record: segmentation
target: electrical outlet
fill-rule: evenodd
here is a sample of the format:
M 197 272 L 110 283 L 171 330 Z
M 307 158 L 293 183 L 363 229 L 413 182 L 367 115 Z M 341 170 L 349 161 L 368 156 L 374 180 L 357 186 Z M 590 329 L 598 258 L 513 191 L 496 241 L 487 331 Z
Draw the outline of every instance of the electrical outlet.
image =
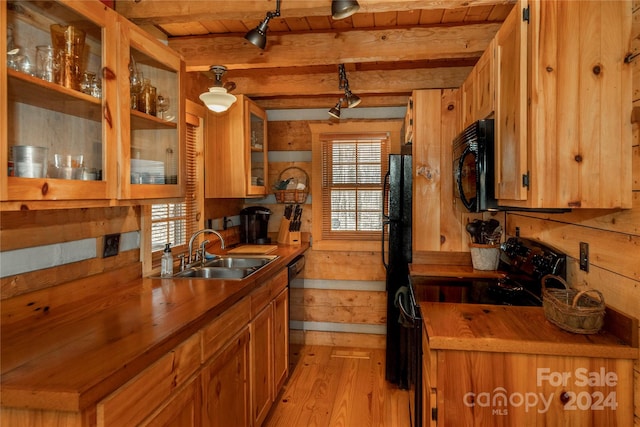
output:
M 114 256 L 118 254 L 119 252 L 120 233 L 115 234 L 104 235 L 103 258 Z
M 580 254 L 579 259 L 580 265 L 580 269 L 587 272 L 589 271 L 589 244 L 585 242 L 580 242 Z

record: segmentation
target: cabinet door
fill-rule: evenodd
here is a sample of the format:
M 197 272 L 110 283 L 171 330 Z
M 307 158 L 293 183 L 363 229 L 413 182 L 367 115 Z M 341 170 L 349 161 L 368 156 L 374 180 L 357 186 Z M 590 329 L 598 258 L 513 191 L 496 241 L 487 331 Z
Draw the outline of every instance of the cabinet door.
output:
M 273 342 L 274 358 L 274 384 L 273 397 L 275 399 L 288 376 L 289 364 L 289 289 L 285 288 L 273 301 L 274 323 L 274 338 Z
M 200 377 L 196 377 L 189 385 L 175 395 L 166 406 L 148 420 L 142 424 L 145 426 L 152 427 L 198 427 L 202 425 L 200 403 L 201 405 L 200 386 Z
M 474 120 L 478 120 L 485 119 L 493 113 L 495 108 L 495 91 L 494 87 L 495 77 L 494 67 L 495 41 L 495 37 L 489 45 L 479 60 L 474 68 L 475 78 L 475 103 Z
M 475 119 L 475 102 L 474 98 L 475 90 L 475 69 L 473 69 L 467 78 L 463 83 L 461 88 L 462 96 L 462 118 L 463 128 L 465 128 L 471 124 Z
M 236 338 L 232 340 L 210 364 L 202 370 L 202 384 L 204 400 L 203 404 L 202 425 L 210 427 L 226 427 L 230 426 L 247 427 L 251 425 L 249 417 L 249 404 L 250 400 L 249 383 L 249 329 L 247 326 Z
M 267 120 L 265 111 L 258 107 L 254 102 L 245 97 L 246 122 L 245 127 L 246 131 L 245 140 L 247 144 L 248 151 L 247 156 L 248 163 L 247 168 L 247 196 L 259 196 L 266 195 L 269 187 L 267 169 L 268 164 L 267 159 Z
M 184 119 L 185 103 L 183 77 L 185 64 L 176 53 L 142 30 L 123 18 L 120 21 L 119 85 L 122 143 L 120 147 L 119 158 L 121 175 L 120 180 L 119 197 L 123 199 L 148 199 L 184 196 L 185 188 L 186 125 Z M 158 95 L 169 102 L 165 111 L 157 101 Z
M 205 198 L 241 198 L 267 195 L 268 184 L 267 159 L 267 126 L 266 113 L 247 97 L 238 94 L 238 100 L 225 113 L 214 113 L 208 110 L 206 120 L 205 169 Z
M 55 2 L 20 2 L 18 7 L 9 8 L 9 2 L 3 2 L 0 23 L 0 43 L 3 58 L 15 58 L 22 57 L 22 61 L 12 60 L 10 69 L 5 59 L 1 62 L 0 155 L 0 200 L 22 201 L 15 208 L 45 209 L 70 206 L 59 201 L 70 200 L 83 200 L 83 206 L 106 206 L 113 195 L 117 181 L 115 176 L 117 135 L 116 52 L 105 46 L 115 46 L 117 38 L 116 13 L 96 2 L 59 1 Z M 51 24 L 61 25 L 69 36 L 74 29 L 75 52 L 82 50 L 84 56 L 81 62 L 72 50 L 64 54 L 61 48 L 54 48 L 50 55 L 64 58 L 64 67 L 53 68 L 53 58 L 48 69 L 38 73 L 35 60 L 36 46 L 61 46 L 60 42 L 54 45 L 51 30 Z M 85 72 L 93 72 L 101 83 L 101 90 L 95 83 L 93 91 L 89 85 L 82 93 L 80 83 Z M 6 44 L 19 49 L 17 54 L 7 55 Z
M 269 411 L 273 400 L 273 310 L 270 303 L 258 314 L 251 323 L 251 391 L 252 397 L 251 402 L 251 412 L 252 420 L 255 426 L 261 425 Z
M 526 0 L 520 0 L 510 13 L 496 35 L 496 98 L 495 147 L 495 191 L 497 199 L 526 200 L 527 196 L 527 188 L 524 184 L 524 178 L 527 174 L 527 69 L 526 65 L 527 53 L 527 24 L 523 19 L 523 10 L 526 6 Z

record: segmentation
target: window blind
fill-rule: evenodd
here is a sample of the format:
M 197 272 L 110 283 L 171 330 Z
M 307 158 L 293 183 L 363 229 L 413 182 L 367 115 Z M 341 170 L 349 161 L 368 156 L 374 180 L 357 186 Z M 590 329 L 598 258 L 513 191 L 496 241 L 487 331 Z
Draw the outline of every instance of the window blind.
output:
M 201 129 L 189 122 L 186 126 L 186 190 L 184 202 L 178 203 L 153 204 L 151 212 L 152 230 L 151 243 L 154 254 L 153 259 L 159 258 L 160 254 L 166 243 L 171 243 L 175 252 L 185 252 L 189 237 L 196 231 L 198 226 L 197 215 L 196 151 L 196 145 Z
M 339 134 L 320 134 L 322 149 L 322 239 L 367 240 L 378 240 L 382 229 L 383 179 L 388 169 L 389 139 L 388 133 L 375 133 Z

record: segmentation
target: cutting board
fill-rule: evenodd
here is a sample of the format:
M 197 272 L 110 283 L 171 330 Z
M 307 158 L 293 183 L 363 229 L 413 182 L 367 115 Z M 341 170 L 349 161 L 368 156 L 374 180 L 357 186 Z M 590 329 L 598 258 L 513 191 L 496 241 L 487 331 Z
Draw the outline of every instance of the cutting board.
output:
M 277 245 L 244 245 L 230 250 L 226 253 L 233 254 L 266 254 L 270 253 L 274 251 L 278 248 Z

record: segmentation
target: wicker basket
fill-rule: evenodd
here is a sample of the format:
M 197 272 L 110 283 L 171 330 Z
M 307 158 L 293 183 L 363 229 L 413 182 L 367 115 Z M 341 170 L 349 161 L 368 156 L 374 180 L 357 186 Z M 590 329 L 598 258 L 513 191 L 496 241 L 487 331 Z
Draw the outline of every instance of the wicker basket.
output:
M 294 204 L 303 204 L 306 202 L 309 192 L 309 178 L 307 173 L 303 170 L 297 167 L 290 167 L 284 170 L 278 175 L 277 183 L 290 179 L 287 189 L 277 189 L 274 185 L 274 193 L 277 203 Z M 305 189 L 298 189 L 302 184 Z
M 603 325 L 605 310 L 605 306 L 604 297 L 600 291 L 593 289 L 579 291 L 568 286 L 565 280 L 560 277 L 553 275 L 546 275 L 541 279 L 542 285 L 543 308 L 546 319 L 557 326 L 569 332 L 584 334 L 593 334 L 599 332 Z M 561 283 L 566 289 L 546 288 L 546 282 L 550 279 L 554 279 Z M 597 295 L 597 299 L 590 297 L 587 293 L 593 293 Z

